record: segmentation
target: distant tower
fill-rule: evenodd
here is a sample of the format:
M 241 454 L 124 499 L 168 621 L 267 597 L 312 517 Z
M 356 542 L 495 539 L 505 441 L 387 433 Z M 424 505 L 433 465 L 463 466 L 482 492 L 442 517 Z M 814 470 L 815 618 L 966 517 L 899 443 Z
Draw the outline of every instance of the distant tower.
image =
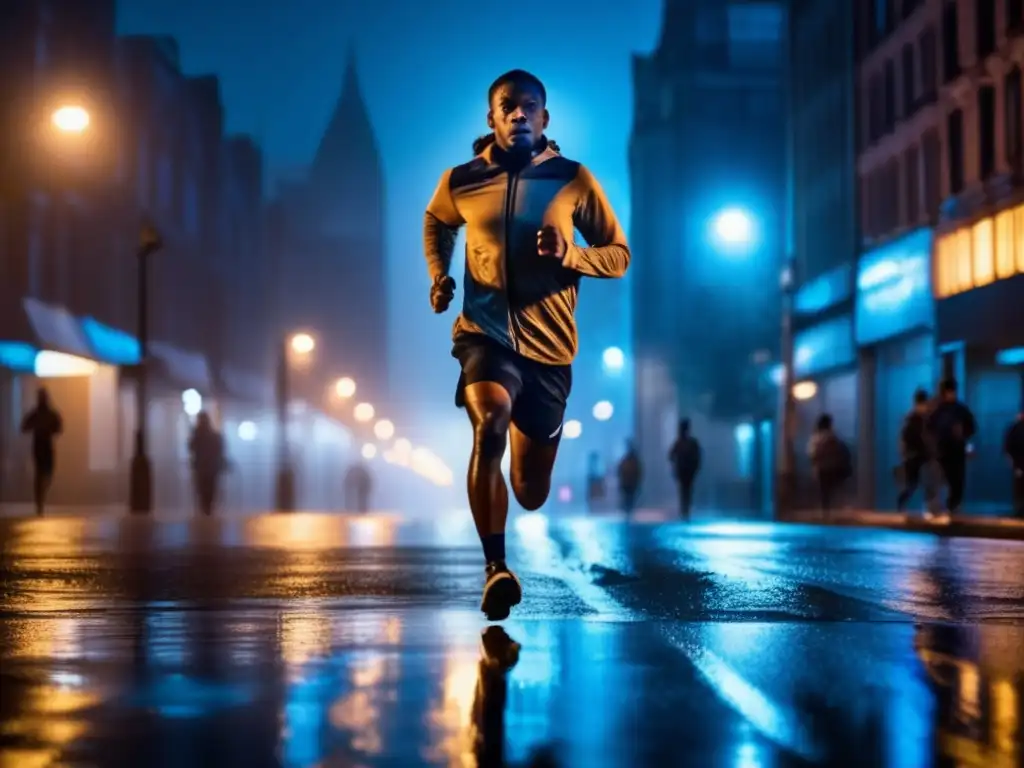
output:
M 343 75 L 341 93 L 310 168 L 307 196 L 309 222 L 319 246 L 318 280 L 327 280 L 329 284 L 317 286 L 318 291 L 326 291 L 327 303 L 319 306 L 331 318 L 321 333 L 339 374 L 352 375 L 360 384 L 360 389 L 372 403 L 383 404 L 387 386 L 387 308 L 383 171 L 377 141 L 360 86 L 355 55 L 350 52 Z

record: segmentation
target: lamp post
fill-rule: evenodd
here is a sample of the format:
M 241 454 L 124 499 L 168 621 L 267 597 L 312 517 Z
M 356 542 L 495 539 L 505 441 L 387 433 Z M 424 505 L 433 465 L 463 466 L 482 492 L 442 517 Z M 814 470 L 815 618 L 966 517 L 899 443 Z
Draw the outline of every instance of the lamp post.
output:
M 275 509 L 283 511 L 295 511 L 295 477 L 291 459 L 288 430 L 289 424 L 290 378 L 290 362 L 293 356 L 304 357 L 312 353 L 315 347 L 315 340 L 309 334 L 299 333 L 282 339 L 279 351 L 276 390 L 278 431 L 277 470 L 275 480 Z
M 796 454 L 795 441 L 796 419 L 796 399 L 794 394 L 795 360 L 793 319 L 796 282 L 795 261 L 790 259 L 783 270 L 780 281 L 782 301 L 780 349 L 783 367 L 780 398 L 779 433 L 777 464 L 777 480 L 775 490 L 775 508 L 777 517 L 784 516 L 793 509 L 796 493 Z
M 130 511 L 134 513 L 147 513 L 152 511 L 152 467 L 147 448 L 148 350 L 148 306 L 149 258 L 161 249 L 163 243 L 160 234 L 151 223 L 145 222 L 142 227 L 137 254 L 138 261 L 137 276 L 137 335 L 139 347 L 138 375 L 136 389 L 136 429 L 134 449 L 130 470 L 130 486 L 129 493 Z

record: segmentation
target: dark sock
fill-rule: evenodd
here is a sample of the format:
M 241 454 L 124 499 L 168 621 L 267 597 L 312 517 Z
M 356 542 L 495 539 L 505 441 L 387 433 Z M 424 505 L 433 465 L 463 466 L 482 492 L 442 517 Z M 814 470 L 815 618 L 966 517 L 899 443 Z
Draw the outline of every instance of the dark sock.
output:
M 485 559 L 487 563 L 505 560 L 505 534 L 490 534 L 482 537 L 482 542 Z

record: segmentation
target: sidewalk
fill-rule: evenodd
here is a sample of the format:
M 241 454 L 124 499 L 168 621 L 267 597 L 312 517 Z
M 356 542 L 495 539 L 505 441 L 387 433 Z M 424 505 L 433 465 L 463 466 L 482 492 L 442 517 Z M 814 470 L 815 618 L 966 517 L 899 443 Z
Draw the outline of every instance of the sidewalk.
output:
M 918 514 L 906 515 L 901 513 L 860 510 L 838 510 L 828 519 L 824 519 L 819 511 L 803 511 L 779 519 L 780 522 L 848 527 L 870 527 L 921 533 L 932 533 L 940 536 L 1020 540 L 1024 541 L 1024 521 L 1018 518 L 970 515 L 956 515 L 949 524 L 928 522 Z

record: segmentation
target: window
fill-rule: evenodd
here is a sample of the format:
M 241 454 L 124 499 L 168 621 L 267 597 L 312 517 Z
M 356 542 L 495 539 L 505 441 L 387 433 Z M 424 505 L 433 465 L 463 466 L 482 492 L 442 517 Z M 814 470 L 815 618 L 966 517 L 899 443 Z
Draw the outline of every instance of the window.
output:
M 969 290 L 973 287 L 972 276 L 972 230 L 968 226 L 954 233 L 955 251 L 955 288 L 958 293 Z
M 890 29 L 890 0 L 874 0 L 874 39 L 878 41 L 884 38 Z
M 1005 146 L 1007 161 L 1011 167 L 1017 169 L 1021 169 L 1022 154 L 1024 154 L 1024 131 L 1022 131 L 1022 75 L 1020 67 L 1014 67 L 1006 76 L 1004 80 L 1004 118 Z
M 881 76 L 876 74 L 870 78 L 868 96 L 868 118 L 869 122 L 868 133 L 869 145 L 874 143 L 884 134 L 884 94 Z
M 982 86 L 978 92 L 979 120 L 979 169 L 982 180 L 990 178 L 995 173 L 996 159 L 995 111 L 996 95 L 995 88 L 991 86 Z
M 894 63 L 891 59 L 886 61 L 884 69 L 884 132 L 887 133 L 894 129 L 896 121 L 896 98 L 895 67 Z
M 942 31 L 943 37 L 943 72 L 944 82 L 949 82 L 955 79 L 960 75 L 961 69 L 959 51 L 959 26 L 956 0 L 945 0 L 942 19 L 943 25 Z
M 1003 211 L 996 216 L 995 223 L 996 234 L 995 247 L 995 271 L 996 279 L 1003 279 L 1013 276 L 1016 271 L 1014 245 L 1014 211 Z
M 1020 206 L 1014 210 L 1014 231 L 1016 262 L 1018 272 L 1024 273 L 1024 206 Z
M 932 27 L 928 27 L 920 36 L 918 40 L 920 68 L 921 98 L 930 102 L 936 98 L 938 87 L 938 76 L 937 72 L 938 64 L 937 39 L 936 30 Z
M 996 15 L 995 0 L 976 0 L 975 11 L 976 52 L 978 60 L 981 61 L 994 52 L 996 47 Z
M 972 229 L 973 251 L 973 286 L 978 287 L 990 284 L 995 278 L 993 218 L 988 217 L 975 224 Z
M 941 146 L 938 131 L 933 128 L 925 133 L 922 140 L 923 170 L 923 200 L 925 212 L 930 221 L 936 222 L 942 199 L 941 170 Z
M 1006 23 L 1008 31 L 1012 32 L 1019 31 L 1024 27 L 1024 0 L 1006 0 Z
M 906 215 L 906 224 L 913 226 L 918 222 L 921 216 L 920 165 L 920 149 L 916 146 L 911 146 L 905 154 L 904 163 L 905 191 Z
M 915 86 L 915 61 L 913 44 L 908 43 L 903 46 L 901 58 L 902 80 L 902 111 L 903 117 L 907 117 L 914 113 L 916 99 Z
M 951 195 L 958 195 L 964 190 L 964 157 L 963 134 L 963 112 L 958 109 L 948 115 L 947 122 L 948 153 L 949 191 Z

